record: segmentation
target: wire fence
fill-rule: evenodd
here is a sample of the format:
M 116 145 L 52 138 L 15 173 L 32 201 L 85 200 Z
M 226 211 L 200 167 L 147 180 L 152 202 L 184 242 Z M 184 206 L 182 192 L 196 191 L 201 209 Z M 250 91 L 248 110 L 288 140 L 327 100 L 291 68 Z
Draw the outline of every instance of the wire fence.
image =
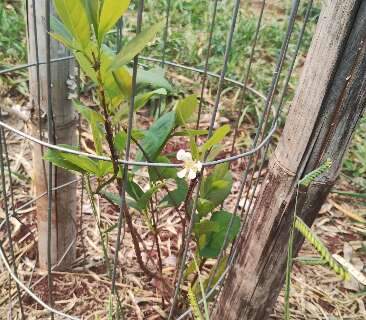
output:
M 253 213 L 255 198 L 261 182 L 260 178 L 265 168 L 273 138 L 278 129 L 284 103 L 289 100 L 289 85 L 301 49 L 314 2 L 295 0 L 291 2 L 286 20 L 286 30 L 281 33 L 282 43 L 280 50 L 276 52 L 277 58 L 271 80 L 266 92 L 259 92 L 252 81 L 252 68 L 255 63 L 258 40 L 263 29 L 263 18 L 268 7 L 265 0 L 261 1 L 257 11 L 255 28 L 251 38 L 251 45 L 240 79 L 235 79 L 228 75 L 228 67 L 232 53 L 237 50 L 233 45 L 233 38 L 241 36 L 237 28 L 241 7 L 244 1 L 209 1 L 208 25 L 201 28 L 208 30 L 204 47 L 205 57 L 200 68 L 169 60 L 170 32 L 175 20 L 171 17 L 173 2 L 167 0 L 165 4 L 165 27 L 162 33 L 160 57 L 135 56 L 132 66 L 133 83 L 131 92 L 136 93 L 137 88 L 136 77 L 140 66 L 158 65 L 173 73 L 185 72 L 200 80 L 200 87 L 197 91 L 199 98 L 199 111 L 196 129 L 208 129 L 207 139 L 213 135 L 220 108 L 228 103 L 223 101 L 227 88 L 234 88 L 237 95 L 235 99 L 232 95 L 230 102 L 235 110 L 233 132 L 228 150 L 221 158 L 209 160 L 207 153 L 192 196 L 193 201 L 191 213 L 196 212 L 203 177 L 207 176 L 211 167 L 227 162 L 237 172 L 236 191 L 232 194 L 233 204 L 224 204 L 225 209 L 232 214 L 220 252 L 212 265 L 206 289 L 206 299 L 212 296 L 217 297 L 226 277 L 235 260 L 239 247 L 234 243 L 228 247 L 230 231 L 237 216 L 241 219 L 240 235 L 246 231 L 246 227 Z M 25 318 L 24 304 L 25 294 L 51 313 L 65 319 L 80 319 L 57 310 L 54 304 L 53 271 L 61 261 L 53 265 L 50 260 L 51 252 L 52 195 L 56 190 L 60 191 L 83 181 L 83 176 L 58 186 L 54 180 L 55 169 L 51 163 L 44 162 L 48 191 L 18 205 L 14 199 L 14 191 L 17 187 L 12 178 L 11 165 L 6 135 L 12 134 L 42 147 L 42 150 L 52 149 L 96 160 L 111 161 L 111 157 L 92 154 L 86 151 L 70 149 L 56 144 L 53 119 L 51 65 L 74 59 L 69 55 L 59 58 L 52 57 L 50 47 L 51 39 L 47 35 L 46 60 L 41 62 L 37 37 L 35 35 L 36 61 L 0 70 L 0 76 L 8 76 L 17 71 L 35 68 L 37 76 L 38 108 L 44 103 L 40 99 L 42 65 L 46 68 L 45 74 L 48 80 L 47 124 L 41 131 L 47 130 L 49 135 L 37 137 L 19 129 L 6 119 L 3 111 L 0 117 L 0 158 L 2 199 L 1 203 L 5 216 L 0 225 L 0 232 L 5 236 L 0 242 L 0 259 L 9 275 L 10 279 L 16 283 L 16 292 L 18 309 L 15 309 L 14 297 L 9 289 L 10 312 L 19 312 L 21 319 Z M 36 283 L 24 283 L 18 273 L 16 245 L 12 235 L 11 218 L 18 219 L 23 225 L 21 211 L 32 206 L 42 197 L 48 198 L 48 256 L 47 285 L 48 297 L 47 301 L 37 296 L 32 289 Z M 167 308 L 167 319 L 183 319 L 191 315 L 191 309 L 176 309 L 182 294 L 182 286 L 185 281 L 184 273 L 192 255 L 192 243 L 194 219 L 190 219 L 182 243 L 181 257 L 178 261 L 176 282 Z M 228 5 L 233 6 L 219 73 L 210 70 L 210 60 L 212 56 L 219 7 Z M 171 163 L 138 161 L 131 156 L 131 149 L 133 145 L 132 130 L 139 115 L 133 112 L 135 94 L 132 94 L 127 122 L 128 138 L 124 159 L 118 161 L 125 173 L 131 171 L 134 166 L 143 167 L 172 168 L 183 167 L 178 163 Z M 248 149 L 244 150 L 238 146 L 243 116 L 247 112 L 246 105 L 251 96 L 261 102 L 260 112 L 248 135 L 252 139 Z M 114 247 L 113 270 L 110 285 L 112 293 L 118 294 L 116 283 L 121 277 L 119 270 L 120 253 L 123 242 L 125 217 L 122 208 L 119 213 L 116 229 L 117 234 Z M 137 0 L 128 24 L 132 25 L 132 20 L 136 19 L 135 29 L 138 34 L 142 30 L 143 24 L 144 9 L 147 1 Z M 127 21 L 120 21 L 112 38 L 117 50 L 123 46 Z M 50 22 L 51 10 L 49 1 L 45 1 L 47 31 L 50 31 Z M 209 87 L 214 93 L 214 98 L 211 104 L 207 104 L 205 92 Z M 83 206 L 84 191 L 83 184 L 79 194 L 81 215 Z M 82 240 L 83 233 L 78 232 L 78 236 L 69 247 Z M 160 100 L 157 107 L 160 113 L 167 101 Z M 223 259 L 228 259 L 223 272 L 219 272 Z M 205 114 L 210 116 L 208 127 L 202 120 Z M 124 174 L 122 190 L 126 190 L 126 178 L 129 174 Z M 125 192 L 121 192 L 121 203 L 126 203 Z M 31 13 L 35 22 L 37 13 L 34 9 Z M 76 228 L 83 228 L 75 220 Z M 40 128 L 44 125 L 40 116 Z M 36 8 L 34 0 L 32 6 L 26 6 Z M 304 12 L 299 12 L 300 8 L 305 8 Z M 198 303 L 204 303 L 203 297 Z

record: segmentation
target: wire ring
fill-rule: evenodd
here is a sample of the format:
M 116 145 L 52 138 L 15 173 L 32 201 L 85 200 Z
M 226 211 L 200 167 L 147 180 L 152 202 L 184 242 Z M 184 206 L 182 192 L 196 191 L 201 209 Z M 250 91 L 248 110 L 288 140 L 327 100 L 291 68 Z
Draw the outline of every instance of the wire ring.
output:
M 45 147 L 49 149 L 76 155 L 88 157 L 90 159 L 106 161 L 112 161 L 110 157 L 100 156 L 59 146 L 60 145 L 54 145 L 44 141 L 38 139 L 17 129 L 16 129 L 2 121 L 0 121 L 0 126 L 28 140 Z M 208 167 L 223 163 L 230 162 L 249 156 L 255 153 L 265 146 L 269 140 L 270 140 L 277 128 L 277 123 L 276 121 L 268 134 L 258 146 L 246 152 L 233 156 L 213 161 L 210 161 L 202 163 L 203 167 Z M 177 164 L 171 163 L 158 163 L 146 162 L 130 160 L 119 159 L 118 162 L 119 164 L 135 166 L 146 167 L 152 167 L 175 168 L 180 168 L 185 165 L 181 163 Z

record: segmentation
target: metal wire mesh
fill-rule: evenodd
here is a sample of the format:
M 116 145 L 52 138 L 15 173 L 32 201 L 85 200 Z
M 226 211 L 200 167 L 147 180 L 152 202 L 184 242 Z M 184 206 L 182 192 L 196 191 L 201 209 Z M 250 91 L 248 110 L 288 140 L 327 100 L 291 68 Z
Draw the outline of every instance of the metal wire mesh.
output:
M 212 136 L 225 91 L 228 87 L 232 87 L 237 96 L 231 100 L 236 113 L 230 150 L 223 158 L 208 161 L 208 153 L 204 155 L 203 167 L 199 176 L 193 197 L 192 213 L 196 211 L 202 179 L 207 173 L 209 168 L 225 162 L 233 163 L 239 162 L 244 169 L 240 173 L 233 207 L 225 204 L 225 208 L 233 213 L 220 253 L 214 263 L 207 287 L 206 298 L 218 294 L 226 276 L 235 261 L 238 248 L 235 242 L 230 248 L 226 246 L 234 217 L 239 216 L 241 220 L 240 232 L 246 232 L 246 227 L 253 212 L 255 197 L 261 181 L 258 177 L 263 172 L 274 135 L 278 128 L 282 109 L 288 94 L 289 83 L 296 63 L 312 8 L 313 0 L 303 2 L 304 13 L 299 13 L 300 0 L 294 0 L 289 7 L 286 28 L 282 34 L 282 45 L 278 53 L 271 81 L 265 94 L 256 90 L 255 83 L 251 83 L 252 67 L 255 61 L 258 39 L 261 33 L 266 6 L 266 0 L 262 1 L 259 8 L 255 29 L 252 36 L 249 54 L 245 60 L 245 67 L 238 81 L 228 74 L 228 66 L 232 52 L 238 50 L 233 45 L 233 39 L 241 36 L 237 28 L 240 10 L 242 4 L 240 0 L 230 1 L 213 0 L 208 2 L 210 8 L 204 52 L 206 52 L 200 68 L 169 60 L 169 31 L 174 23 L 172 16 L 172 3 L 168 0 L 165 5 L 165 27 L 162 35 L 160 57 L 136 56 L 133 61 L 132 70 L 133 79 L 131 100 L 129 106 L 127 133 L 128 137 L 124 159 L 118 160 L 124 173 L 121 189 L 125 190 L 129 170 L 134 166 L 145 167 L 181 167 L 181 164 L 142 162 L 131 158 L 132 132 L 135 124 L 134 117 L 138 117 L 133 110 L 136 88 L 138 66 L 159 65 L 173 72 L 185 72 L 200 80 L 199 97 L 199 111 L 196 128 L 201 128 L 203 114 L 210 115 L 207 139 Z M 48 191 L 19 206 L 14 203 L 14 188 L 6 138 L 8 132 L 41 146 L 43 150 L 52 149 L 97 160 L 111 161 L 110 157 L 100 156 L 83 151 L 69 149 L 56 144 L 57 132 L 54 132 L 52 98 L 51 65 L 74 59 L 71 55 L 59 58 L 51 57 L 50 39 L 47 35 L 46 60 L 41 62 L 38 45 L 37 32 L 35 32 L 36 61 L 31 61 L 27 64 L 11 67 L 0 71 L 0 76 L 9 75 L 17 71 L 36 67 L 38 90 L 37 106 L 41 106 L 40 95 L 40 79 L 41 65 L 46 67 L 45 74 L 48 80 L 47 130 L 49 134 L 46 138 L 42 136 L 37 137 L 18 129 L 0 118 L 0 158 L 2 193 L 2 204 L 5 214 L 5 219 L 0 225 L 0 231 L 6 230 L 6 238 L 0 241 L 0 259 L 10 275 L 10 279 L 16 282 L 16 290 L 21 318 L 24 318 L 23 304 L 24 294 L 28 295 L 41 306 L 49 311 L 52 317 L 56 315 L 66 319 L 79 319 L 56 310 L 54 306 L 52 280 L 51 245 L 52 193 L 79 182 L 84 178 L 79 178 L 62 185 L 56 185 L 53 177 L 54 169 L 51 163 L 46 162 Z M 45 302 L 34 294 L 32 287 L 22 282 L 17 273 L 17 259 L 12 239 L 10 218 L 21 219 L 19 212 L 35 203 L 41 197 L 48 197 L 48 301 Z M 210 61 L 212 57 L 214 37 L 217 27 L 218 7 L 231 4 L 232 8 L 224 49 L 219 72 L 210 71 Z M 189 309 L 177 315 L 176 305 L 181 294 L 185 268 L 191 252 L 190 246 L 195 219 L 191 219 L 185 235 L 185 245 L 182 251 L 174 293 L 170 302 L 168 319 L 183 319 L 191 314 Z M 252 138 L 249 150 L 242 150 L 237 144 L 241 123 L 248 96 L 252 96 L 261 101 L 260 113 L 256 122 L 248 136 Z M 121 248 L 124 228 L 123 209 L 119 212 L 111 282 L 111 293 L 117 293 L 116 281 L 118 277 L 119 253 Z M 144 9 L 147 2 L 140 0 L 135 3 L 134 12 L 127 22 L 136 21 L 136 34 L 142 30 Z M 119 21 L 114 39 L 117 51 L 123 46 L 125 21 Z M 215 277 L 222 260 L 228 254 L 226 269 L 214 283 Z M 205 90 L 209 87 L 214 91 L 214 100 L 210 106 L 205 102 Z M 46 1 L 47 30 L 50 31 L 50 2 Z M 161 99 L 158 103 L 158 114 L 165 102 Z M 123 191 L 121 197 L 121 204 L 127 202 Z M 300 27 L 295 35 L 295 25 L 301 20 Z M 80 197 L 82 207 L 84 194 L 82 188 Z M 81 233 L 76 241 L 83 241 Z M 290 43 L 295 43 L 290 53 Z M 33 10 L 34 22 L 37 13 Z M 39 126 L 44 125 L 39 117 Z

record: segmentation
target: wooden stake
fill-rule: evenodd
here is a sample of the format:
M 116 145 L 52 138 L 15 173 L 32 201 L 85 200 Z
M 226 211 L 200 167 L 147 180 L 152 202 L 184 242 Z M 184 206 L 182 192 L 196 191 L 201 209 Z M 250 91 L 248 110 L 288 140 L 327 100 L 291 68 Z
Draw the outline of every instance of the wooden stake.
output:
M 66 269 L 75 260 L 76 246 L 75 242 L 76 232 L 75 216 L 76 210 L 76 184 L 74 183 L 52 194 L 53 199 L 52 218 L 52 238 L 51 243 L 52 265 L 59 264 L 58 269 Z M 55 138 L 57 144 L 70 144 L 77 145 L 76 128 L 76 117 L 71 104 L 71 100 L 68 99 L 69 89 L 67 85 L 67 80 L 74 75 L 74 63 L 69 60 L 52 63 L 51 67 L 52 81 L 52 101 Z M 48 101 L 47 94 L 48 90 L 46 65 L 42 64 L 38 67 L 31 67 L 29 77 L 32 108 L 31 128 L 33 136 L 38 137 L 42 136 L 45 141 L 48 137 L 47 126 L 47 109 Z M 45 2 L 49 0 L 28 0 L 28 41 L 29 63 L 46 62 L 46 38 L 47 34 Z M 33 155 L 33 183 L 36 197 L 47 192 L 48 178 L 48 164 L 42 160 L 42 156 L 47 150 L 34 143 L 32 147 Z M 47 219 L 48 197 L 44 196 L 37 201 L 38 244 L 40 268 L 47 268 Z M 53 186 L 60 186 L 75 179 L 75 175 L 58 168 L 53 172 Z M 51 40 L 51 59 L 61 58 L 69 55 L 68 51 L 56 41 Z
M 270 162 L 268 173 L 264 182 L 249 225 L 247 233 L 242 235 L 239 241 L 239 251 L 237 259 L 227 279 L 212 318 L 214 320 L 228 319 L 263 320 L 269 317 L 285 278 L 288 239 L 294 210 L 296 186 L 299 179 L 316 168 L 328 158 L 332 159 L 333 165 L 330 171 L 317 179 L 307 190 L 301 190 L 298 201 L 297 214 L 311 225 L 325 200 L 338 175 L 342 161 L 357 123 L 363 113 L 366 103 L 366 2 L 355 0 L 329 0 L 324 2 L 322 11 L 305 66 L 280 142 Z M 303 239 L 296 234 L 294 253 L 296 254 L 302 245 Z

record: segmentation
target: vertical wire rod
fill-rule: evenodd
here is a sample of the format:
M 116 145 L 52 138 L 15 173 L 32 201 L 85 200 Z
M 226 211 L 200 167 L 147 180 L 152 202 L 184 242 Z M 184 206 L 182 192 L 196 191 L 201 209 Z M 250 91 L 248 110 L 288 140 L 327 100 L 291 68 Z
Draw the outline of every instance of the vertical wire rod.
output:
M 10 221 L 8 206 L 8 197 L 6 193 L 5 168 L 4 170 L 4 166 L 5 167 L 3 155 L 3 142 L 6 143 L 4 133 L 3 127 L 0 131 L 0 157 L 1 179 L 2 189 L 3 193 L 4 205 L 5 216 L 6 226 L 9 244 L 10 251 L 10 255 L 13 263 L 13 270 L 14 274 L 18 277 L 16 262 L 15 257 L 13 244 L 12 237 Z M 21 318 L 24 319 L 24 313 L 20 289 L 19 285 L 16 282 L 16 286 L 19 303 L 21 315 Z M 8 171 L 10 169 L 8 163 Z M 10 189 L 12 189 L 12 185 L 10 185 Z M 15 209 L 13 205 L 13 212 Z
M 166 55 L 166 51 L 169 28 L 170 19 L 171 5 L 171 0 L 167 0 L 166 16 L 165 20 L 165 24 L 163 38 L 163 44 L 162 53 L 161 66 L 164 67 L 165 63 Z
M 125 190 L 127 185 L 128 179 L 128 164 L 125 164 L 123 171 L 123 177 L 121 185 L 120 206 L 120 210 L 118 220 L 118 228 L 115 249 L 114 263 L 113 267 L 111 289 L 113 295 L 116 290 L 116 273 L 118 261 L 118 254 L 120 249 L 121 243 L 122 226 L 123 222 L 124 209 L 126 202 L 126 197 Z M 126 143 L 125 156 L 128 161 L 130 154 L 131 140 L 132 134 L 133 120 L 136 89 L 138 65 L 138 54 L 134 59 L 133 67 L 132 84 L 132 92 L 130 102 L 128 117 L 127 139 Z M 141 32 L 144 4 L 144 0 L 140 0 L 137 15 L 137 34 Z
M 54 134 L 53 115 L 52 103 L 51 64 L 51 55 L 50 22 L 50 18 L 51 12 L 50 7 L 51 5 L 50 0 L 46 0 L 45 4 L 46 26 L 47 35 L 46 36 L 46 57 L 47 65 L 46 63 L 47 85 L 47 115 L 48 137 L 48 143 L 55 144 Z M 52 269 L 52 254 L 51 250 L 52 240 L 52 210 L 53 194 L 52 190 L 53 184 L 53 166 L 51 162 L 49 162 L 48 167 L 48 209 L 47 226 L 48 224 L 47 233 L 47 262 L 48 284 L 48 289 L 49 303 L 52 309 L 53 307 L 53 292 Z M 54 319 L 54 314 L 51 310 L 50 315 L 52 320 Z
M 240 4 L 240 0 L 236 0 L 234 6 L 232 16 L 231 24 L 227 39 L 224 58 L 223 67 L 220 77 L 217 94 L 216 96 L 213 113 L 211 119 L 207 139 L 209 139 L 212 135 L 220 100 L 224 81 L 227 69 L 228 60 L 230 54 L 233 37 L 235 30 Z M 196 193 L 191 214 L 191 219 L 185 242 L 185 247 L 182 258 L 181 263 L 179 267 L 179 274 L 176 286 L 172 304 L 169 315 L 168 320 L 172 319 L 177 301 L 180 291 L 180 286 L 183 279 L 184 272 L 184 268 L 186 261 L 189 247 L 189 243 L 191 236 L 193 228 L 194 220 L 194 216 L 197 206 L 199 196 L 199 192 L 204 172 L 204 168 L 202 168 L 201 172 L 198 179 L 198 185 L 197 183 Z M 210 151 L 206 151 L 203 161 L 204 163 L 206 161 Z
M 32 23 L 33 21 L 34 37 L 34 45 L 35 55 L 36 65 L 35 63 L 36 70 L 37 92 L 37 113 L 38 121 L 39 139 L 42 140 L 43 138 L 42 114 L 41 101 L 41 88 L 40 65 L 40 57 L 39 53 L 38 34 L 37 18 L 36 7 L 36 0 L 32 0 L 32 11 L 31 13 L 33 17 Z M 44 180 L 46 187 L 48 184 L 46 170 L 45 160 L 43 158 L 44 148 L 41 144 L 40 148 L 41 148 L 42 159 L 43 175 Z M 28 31 L 28 37 L 30 40 L 30 35 Z M 27 4 L 27 13 L 29 8 Z M 27 15 L 28 18 L 28 12 Z M 28 28 L 29 30 L 29 24 Z M 30 47 L 29 50 L 30 52 Z M 28 22 L 29 23 L 29 19 Z
M 257 23 L 253 42 L 250 55 L 247 69 L 245 73 L 244 78 L 240 101 L 239 102 L 239 106 L 244 106 L 247 89 L 249 78 L 251 72 L 251 68 L 253 63 L 255 51 L 257 43 L 259 37 L 260 29 L 262 24 L 262 20 L 266 3 L 266 0 L 263 0 L 262 3 L 261 9 Z M 241 110 L 239 108 L 239 113 L 235 123 L 234 135 L 233 138 L 231 151 L 230 155 L 234 155 L 236 141 L 239 131 L 239 122 L 241 118 L 243 115 L 245 108 Z
M 290 41 L 294 26 L 294 24 L 300 0 L 297 0 L 290 15 L 290 23 L 284 40 L 276 67 L 273 76 L 271 87 L 265 104 L 265 108 L 260 121 L 253 144 L 254 148 L 257 144 L 262 131 L 264 133 L 268 120 L 268 116 L 274 97 L 287 53 L 288 49 L 289 41 Z M 245 186 L 249 171 L 253 157 L 250 157 L 247 167 L 244 173 L 240 183 L 240 189 L 237 198 L 232 217 L 231 217 L 225 236 L 223 244 L 221 247 L 217 262 L 215 265 L 214 270 L 210 277 L 208 284 L 208 288 L 210 287 L 218 269 L 218 267 L 224 254 L 228 239 L 233 223 L 238 211 L 242 194 Z M 254 175 L 255 167 L 254 165 L 253 170 L 252 179 Z M 277 118 L 273 121 L 277 121 L 279 114 L 277 111 Z M 248 188 L 247 194 L 246 199 L 248 195 L 249 190 Z M 243 206 L 245 208 L 246 201 Z M 257 155 L 261 153 L 258 152 Z
M 206 87 L 206 83 L 208 74 L 209 59 L 211 54 L 211 50 L 213 37 L 216 18 L 217 12 L 218 0 L 215 0 L 213 9 L 211 25 L 210 27 L 208 43 L 207 48 L 207 53 L 202 77 L 202 81 L 200 97 L 198 112 L 198 115 L 196 125 L 196 129 L 200 128 L 199 127 L 202 109 L 203 103 L 203 99 L 204 91 Z
M 296 18 L 300 2 L 300 0 L 293 1 L 293 5 L 289 19 L 289 24 L 286 35 L 283 47 L 283 54 L 280 60 L 280 67 L 276 76 L 277 79 L 275 89 L 276 91 L 277 87 L 287 53 L 290 40 L 293 33 Z M 273 122 L 277 122 L 282 108 L 283 99 L 287 89 L 288 83 L 292 74 L 293 66 L 289 70 L 284 87 L 285 91 L 282 92 L 281 103 L 277 109 L 274 117 Z M 252 185 L 255 173 L 255 169 L 260 159 L 260 153 L 256 153 L 258 154 L 253 156 L 250 160 L 255 157 L 253 169 L 249 181 L 249 185 Z M 241 218 L 243 215 L 249 196 L 250 189 L 248 189 L 244 198 L 244 202 L 242 207 Z M 267 129 L 268 123 L 268 115 L 264 122 L 264 128 L 260 135 L 262 140 Z M 255 194 L 256 189 L 259 181 L 259 179 L 255 182 L 255 187 L 252 192 L 251 198 L 253 199 Z M 298 47 L 296 53 L 293 58 L 292 63 L 293 65 L 296 61 L 296 57 L 300 47 Z M 262 161 L 264 165 L 265 156 L 269 148 L 269 144 L 264 148 L 267 148 L 266 152 L 263 155 Z M 272 104 L 273 99 L 275 95 L 272 95 L 270 104 Z M 245 224 L 247 219 L 247 214 L 244 220 L 243 225 Z M 253 203 L 250 201 L 250 206 Z M 248 210 L 251 210 L 249 205 Z M 301 43 L 297 45 L 300 46 Z
M 292 59 L 288 74 L 286 79 L 285 84 L 280 97 L 279 105 L 277 109 L 276 114 L 274 121 L 278 120 L 282 110 L 283 106 L 284 99 L 287 92 L 288 87 L 296 61 L 299 51 L 301 47 L 303 38 L 310 15 L 313 4 L 313 0 L 310 0 L 307 9 L 305 16 L 303 25 L 299 35 L 293 59 Z M 259 171 L 260 173 L 263 169 L 264 165 L 264 160 L 269 149 L 270 144 L 268 142 L 263 151 L 264 153 L 260 166 Z M 254 191 L 251 196 L 250 201 L 248 207 L 248 215 L 250 215 L 254 208 L 250 209 L 252 207 L 252 203 L 254 199 Z M 257 178 L 254 190 L 256 190 L 259 182 Z M 242 209 L 243 212 L 244 205 Z M 245 228 L 245 225 L 242 226 Z

